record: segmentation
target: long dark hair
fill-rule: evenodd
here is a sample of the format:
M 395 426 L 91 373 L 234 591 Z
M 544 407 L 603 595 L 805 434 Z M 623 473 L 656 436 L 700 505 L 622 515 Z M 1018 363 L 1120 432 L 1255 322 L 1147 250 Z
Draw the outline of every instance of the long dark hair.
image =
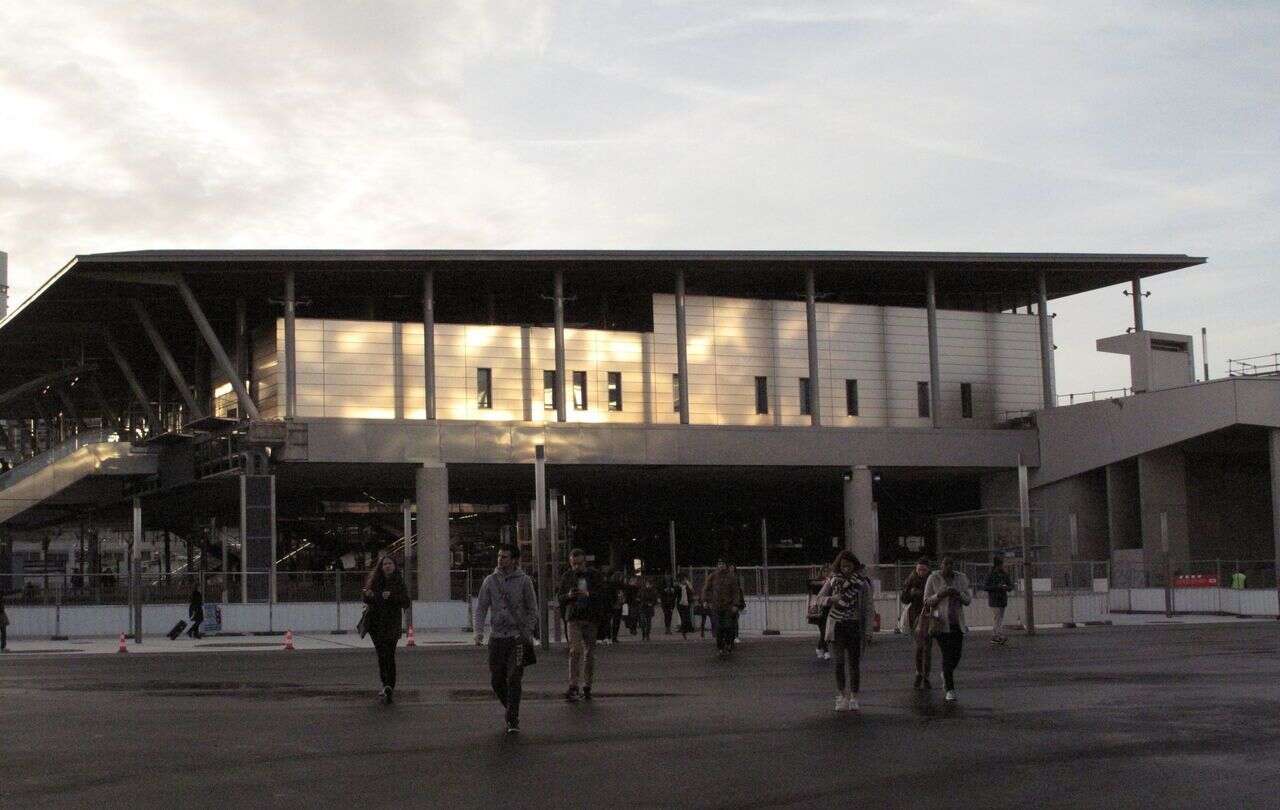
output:
M 392 580 L 402 578 L 402 574 L 400 564 L 390 552 L 385 552 L 379 555 L 374 567 L 367 577 L 364 586 L 366 590 L 377 592 L 384 590 L 387 584 L 387 578 L 382 569 L 382 564 L 385 559 L 390 559 L 397 569 L 391 575 Z
M 843 562 L 847 561 L 851 563 L 855 574 L 862 568 L 862 564 L 853 552 L 847 549 L 842 549 L 836 556 L 831 565 L 833 575 L 845 576 L 842 566 Z

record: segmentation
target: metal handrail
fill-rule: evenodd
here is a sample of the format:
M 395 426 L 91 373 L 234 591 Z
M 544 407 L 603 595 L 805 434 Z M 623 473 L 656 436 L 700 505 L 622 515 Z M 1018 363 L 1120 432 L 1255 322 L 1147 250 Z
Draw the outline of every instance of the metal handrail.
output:
M 1058 395 L 1058 405 L 1073 405 L 1081 402 L 1123 398 L 1133 394 L 1132 388 L 1122 387 L 1123 388 L 1102 389 L 1080 392 L 1067 393 Z
M 85 447 L 92 445 L 120 441 L 115 430 L 102 429 L 77 434 L 43 453 L 29 458 L 0 475 L 0 489 L 4 489 Z
M 1236 359 L 1228 359 L 1228 377 L 1276 375 L 1280 373 L 1280 352 L 1265 355 Z

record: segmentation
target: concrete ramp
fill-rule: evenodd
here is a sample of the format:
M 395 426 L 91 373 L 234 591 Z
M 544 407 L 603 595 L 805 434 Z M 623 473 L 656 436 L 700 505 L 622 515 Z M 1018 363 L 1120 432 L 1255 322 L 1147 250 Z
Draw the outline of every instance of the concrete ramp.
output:
M 127 443 L 99 440 L 69 448 L 56 448 L 43 456 L 36 457 L 0 476 L 0 525 L 44 505 L 77 503 L 78 499 L 73 494 L 78 486 L 93 479 L 139 477 L 157 472 L 157 455 L 150 450 Z

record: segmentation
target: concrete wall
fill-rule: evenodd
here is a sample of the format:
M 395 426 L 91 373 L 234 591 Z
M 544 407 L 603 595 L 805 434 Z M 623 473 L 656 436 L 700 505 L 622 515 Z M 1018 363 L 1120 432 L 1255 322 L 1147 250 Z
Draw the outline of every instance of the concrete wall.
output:
M 1201 454 L 1188 454 L 1186 466 L 1188 523 L 1191 555 L 1193 559 L 1269 559 L 1273 557 L 1272 524 L 1268 469 L 1264 460 L 1256 462 L 1246 458 Z
M 1110 535 L 1108 523 L 1108 503 L 1105 472 L 1100 470 L 1056 482 L 1032 492 L 1032 505 L 1041 513 L 1041 528 L 1050 547 L 1050 556 L 1053 561 L 1088 560 L 1101 560 L 1110 557 Z M 1075 523 L 1076 547 L 1072 548 L 1072 519 Z
M 1167 559 L 1175 566 L 1190 559 L 1186 473 L 1184 456 L 1181 449 L 1170 447 L 1143 454 L 1138 459 L 1138 473 L 1142 542 L 1145 561 L 1151 565 L 1163 565 Z
M 1106 465 L 1105 476 L 1108 516 L 1108 532 L 1111 551 L 1142 549 L 1142 529 L 1137 465 L 1133 461 Z

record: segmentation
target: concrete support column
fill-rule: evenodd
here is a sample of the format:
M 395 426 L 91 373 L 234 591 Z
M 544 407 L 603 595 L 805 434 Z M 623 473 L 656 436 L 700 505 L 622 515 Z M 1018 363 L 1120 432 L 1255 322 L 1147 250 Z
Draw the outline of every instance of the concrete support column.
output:
M 678 389 L 677 393 L 680 424 L 690 424 L 689 389 L 689 380 L 685 288 L 685 275 L 683 270 L 679 270 L 676 275 L 675 284 L 675 299 L 677 342 L 677 355 Z
M 424 388 L 425 420 L 436 420 L 435 340 L 434 283 L 434 272 L 429 270 L 424 273 L 423 286 L 424 363 Z
M 820 372 L 815 287 L 815 272 L 809 268 L 806 272 L 805 283 L 808 363 L 808 391 L 811 419 L 811 424 L 815 426 L 821 425 Z
M 425 464 L 416 471 L 416 496 L 418 515 L 418 547 L 417 564 L 418 596 L 425 601 L 448 601 L 450 597 L 450 576 L 451 558 L 449 528 L 449 501 L 447 468 L 443 463 Z
M 130 593 L 132 608 L 132 626 L 135 643 L 142 643 L 142 603 L 141 551 L 144 535 L 141 501 L 140 497 L 134 496 L 132 500 L 132 539 L 129 550 L 130 556 Z
M 875 566 L 879 560 L 879 540 L 877 535 L 872 471 L 866 466 L 854 466 L 844 476 L 844 515 L 846 548 L 852 551 L 866 566 Z
M 1272 429 L 1269 433 L 1269 447 L 1273 544 L 1275 553 L 1277 594 L 1280 599 L 1280 429 Z
M 1141 277 L 1135 274 L 1131 282 L 1131 295 L 1133 303 L 1134 329 L 1139 332 L 1144 330 L 1144 326 L 1141 283 Z
M 1054 360 L 1054 351 L 1051 316 L 1048 311 L 1047 276 L 1045 271 L 1038 271 L 1037 277 L 1039 334 L 1042 372 L 1042 388 L 1044 408 L 1052 408 L 1056 406 L 1056 394 Z
M 930 379 L 929 384 L 930 414 L 933 427 L 940 427 L 942 422 L 939 337 L 937 323 L 936 288 L 936 272 L 931 267 L 926 274 L 926 301 Z
M 556 270 L 554 274 L 554 330 L 555 388 L 553 394 L 557 418 L 557 422 L 567 422 L 566 385 L 567 375 L 565 353 L 563 270 Z
M 1150 566 L 1165 566 L 1171 570 L 1190 560 L 1185 458 L 1180 450 L 1171 446 L 1138 456 L 1138 481 L 1142 542 L 1145 562 Z
M 284 325 L 284 343 L 286 390 L 285 419 L 291 419 L 297 417 L 297 374 L 296 351 L 296 280 L 295 271 L 289 270 L 285 278 Z

